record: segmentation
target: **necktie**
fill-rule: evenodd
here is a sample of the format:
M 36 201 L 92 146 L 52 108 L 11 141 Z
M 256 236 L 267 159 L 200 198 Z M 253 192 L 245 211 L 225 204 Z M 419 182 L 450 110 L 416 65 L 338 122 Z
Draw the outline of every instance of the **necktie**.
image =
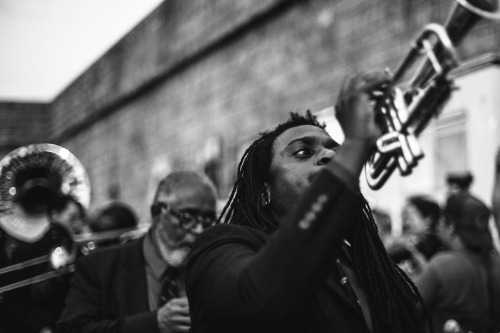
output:
M 170 299 L 179 297 L 178 278 L 180 274 L 178 269 L 172 267 L 168 267 L 165 273 L 163 274 L 161 290 L 160 289 L 159 305 L 160 307 L 169 301 Z

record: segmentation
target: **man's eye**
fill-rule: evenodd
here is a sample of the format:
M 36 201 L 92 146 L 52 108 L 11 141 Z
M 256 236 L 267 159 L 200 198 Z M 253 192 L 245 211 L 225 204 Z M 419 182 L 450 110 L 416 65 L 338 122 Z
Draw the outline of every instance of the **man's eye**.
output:
M 297 150 L 296 150 L 293 155 L 298 157 L 302 157 L 302 158 L 311 156 L 314 153 L 313 150 L 306 148 L 301 148 Z

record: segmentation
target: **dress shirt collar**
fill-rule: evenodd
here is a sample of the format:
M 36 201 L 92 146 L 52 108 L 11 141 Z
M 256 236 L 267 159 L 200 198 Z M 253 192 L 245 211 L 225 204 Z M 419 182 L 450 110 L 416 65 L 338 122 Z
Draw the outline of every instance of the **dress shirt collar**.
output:
M 146 264 L 150 269 L 156 279 L 160 281 L 167 268 L 167 264 L 160 254 L 156 248 L 153 243 L 151 231 L 146 234 L 144 245 L 144 252 Z

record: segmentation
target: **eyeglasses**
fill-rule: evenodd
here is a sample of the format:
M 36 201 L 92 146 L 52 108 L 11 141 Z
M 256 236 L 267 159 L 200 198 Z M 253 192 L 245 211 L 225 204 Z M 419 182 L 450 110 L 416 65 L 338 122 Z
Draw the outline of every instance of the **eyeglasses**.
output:
M 217 220 L 215 216 L 206 216 L 198 214 L 194 214 L 186 211 L 173 209 L 172 207 L 169 207 L 167 203 L 163 202 L 157 202 L 156 204 L 161 208 L 165 209 L 173 216 L 178 219 L 180 227 L 187 231 L 194 229 L 197 225 L 201 225 L 205 229 L 213 225 Z

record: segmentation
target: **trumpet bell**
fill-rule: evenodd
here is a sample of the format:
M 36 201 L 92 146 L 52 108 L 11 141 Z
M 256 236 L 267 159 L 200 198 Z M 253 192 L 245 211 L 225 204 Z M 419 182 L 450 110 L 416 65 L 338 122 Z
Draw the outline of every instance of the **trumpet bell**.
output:
M 473 13 L 480 17 L 487 19 L 496 20 L 500 19 L 500 0 L 456 0 L 458 4 L 468 11 Z M 454 13 L 452 13 L 450 17 L 449 21 L 453 20 Z
M 450 73 L 460 65 L 455 49 L 479 19 L 483 18 L 496 20 L 500 19 L 500 0 L 456 0 L 455 4 L 444 26 L 434 23 L 426 25 L 421 33 L 415 41 L 409 53 L 395 72 L 392 80 L 380 97 L 375 98 L 375 110 L 383 135 L 377 140 L 377 144 L 365 168 L 367 183 L 371 189 L 378 190 L 383 186 L 395 169 L 399 169 L 401 176 L 408 176 L 424 155 L 416 139 L 427 126 L 432 118 L 437 117 L 454 90 L 454 83 Z M 409 78 L 409 82 L 403 82 Z

